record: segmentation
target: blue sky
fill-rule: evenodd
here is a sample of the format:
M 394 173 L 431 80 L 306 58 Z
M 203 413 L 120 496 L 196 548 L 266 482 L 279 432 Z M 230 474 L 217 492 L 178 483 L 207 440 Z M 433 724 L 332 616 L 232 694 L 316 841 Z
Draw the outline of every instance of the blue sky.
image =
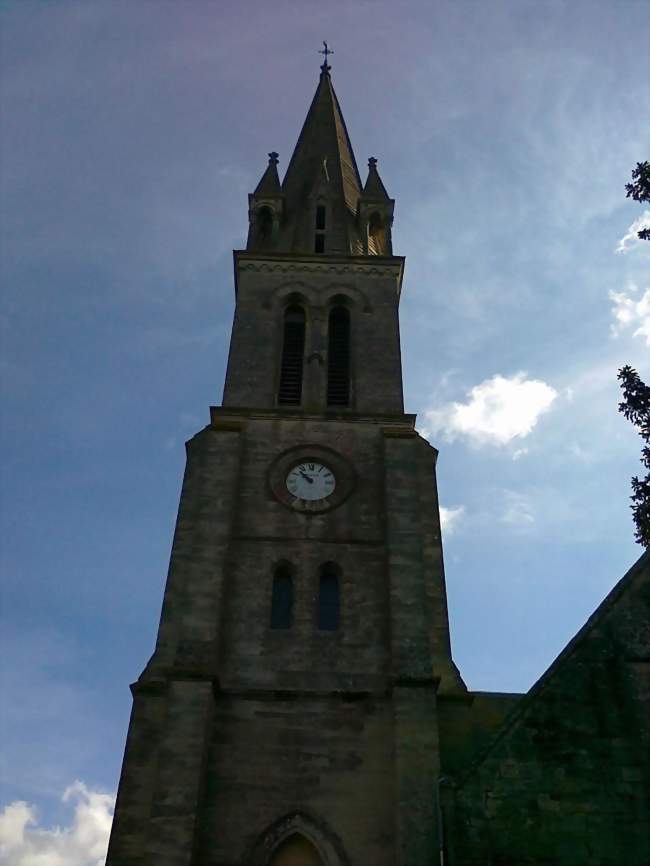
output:
M 634 163 L 649 158 L 648 5 L 644 0 L 393 2 L 219 2 L 214 1 L 3 2 L 2 279 L 2 533 L 2 805 L 25 802 L 0 816 L 0 864 L 28 866 L 35 850 L 48 852 L 47 866 L 83 866 L 101 859 L 110 795 L 116 788 L 130 706 L 128 683 L 137 678 L 153 647 L 184 461 L 183 443 L 208 421 L 208 406 L 220 401 L 233 306 L 232 251 L 245 243 L 248 198 L 274 149 L 285 169 L 317 82 L 322 38 L 334 48 L 332 76 L 360 167 L 376 155 L 384 183 L 396 202 L 394 249 L 407 257 L 401 319 L 406 403 L 440 453 L 438 465 L 453 646 L 457 663 L 471 689 L 527 690 L 638 556 L 629 509 L 629 478 L 639 471 L 640 439 L 618 412 L 617 367 L 629 362 L 650 380 L 650 245 L 636 242 L 630 228 L 645 210 L 624 195 Z M 83 841 L 84 822 L 94 822 L 93 850 Z M 47 835 L 58 822 L 66 833 Z

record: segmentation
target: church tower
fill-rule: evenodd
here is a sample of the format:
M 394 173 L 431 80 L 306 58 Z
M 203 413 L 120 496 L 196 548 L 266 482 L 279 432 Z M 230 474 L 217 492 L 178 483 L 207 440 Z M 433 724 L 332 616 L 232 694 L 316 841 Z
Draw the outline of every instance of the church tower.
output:
M 187 461 L 155 653 L 133 688 L 133 706 L 107 866 L 419 866 L 438 859 L 439 702 L 462 701 L 466 691 L 451 658 L 435 472 L 437 452 L 414 431 L 415 416 L 404 413 L 398 315 L 404 260 L 392 252 L 393 205 L 372 158 L 363 184 L 325 58 L 317 89 L 282 183 L 275 151 L 250 201 L 247 249 L 234 252 L 236 305 L 222 406 L 211 408 L 210 423 L 187 443 Z

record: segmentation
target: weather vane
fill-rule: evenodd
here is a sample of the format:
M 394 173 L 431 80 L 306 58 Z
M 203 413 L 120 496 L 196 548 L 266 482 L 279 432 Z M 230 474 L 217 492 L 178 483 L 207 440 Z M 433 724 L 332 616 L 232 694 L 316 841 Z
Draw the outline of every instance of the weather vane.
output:
M 328 56 L 334 53 L 333 51 L 329 49 L 326 41 L 323 41 L 324 49 L 319 51 L 318 53 L 323 54 L 325 59 L 323 64 L 320 68 L 324 71 L 327 71 L 331 68 L 328 64 Z

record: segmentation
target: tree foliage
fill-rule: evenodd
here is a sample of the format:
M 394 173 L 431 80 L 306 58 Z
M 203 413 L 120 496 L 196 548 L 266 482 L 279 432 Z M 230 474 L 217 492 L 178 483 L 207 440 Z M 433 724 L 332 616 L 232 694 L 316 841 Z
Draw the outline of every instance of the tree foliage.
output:
M 646 161 L 637 163 L 636 168 L 632 170 L 632 182 L 625 185 L 626 197 L 630 197 L 636 201 L 641 202 L 650 202 L 650 162 Z M 645 240 L 650 240 L 650 228 L 643 228 L 638 233 L 639 238 Z
M 645 444 L 642 450 L 641 462 L 647 471 L 645 478 L 633 477 L 631 481 L 632 491 L 631 499 L 633 516 L 636 528 L 635 539 L 646 548 L 650 547 L 650 387 L 641 380 L 636 370 L 627 365 L 619 370 L 618 375 L 623 391 L 623 399 L 619 406 L 619 411 L 636 427 Z

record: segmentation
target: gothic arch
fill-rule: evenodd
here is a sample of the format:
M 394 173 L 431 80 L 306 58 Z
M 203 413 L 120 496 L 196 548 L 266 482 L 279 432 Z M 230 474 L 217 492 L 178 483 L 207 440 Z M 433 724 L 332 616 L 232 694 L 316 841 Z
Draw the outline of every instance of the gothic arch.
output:
M 349 866 L 349 862 L 340 840 L 323 821 L 300 811 L 294 811 L 279 819 L 258 836 L 244 861 L 249 866 L 270 866 L 274 854 L 282 844 L 294 836 L 304 837 L 314 847 L 323 866 Z
M 328 301 L 330 308 L 334 306 L 342 306 L 352 310 L 355 306 L 355 301 L 348 294 L 342 293 L 338 293 L 329 297 Z
M 306 306 L 315 306 L 318 302 L 317 295 L 313 288 L 300 281 L 290 281 L 279 286 L 273 290 L 272 295 L 273 301 L 282 307 L 294 302 L 293 298 L 300 298 L 299 302 Z
M 337 283 L 328 287 L 325 297 L 327 306 L 339 303 L 341 298 L 344 298 L 347 305 L 351 307 L 357 307 L 364 312 L 368 313 L 372 312 L 372 306 L 366 293 L 360 290 L 355 286 L 349 284 Z
M 345 298 L 346 302 L 351 308 L 356 307 L 366 313 L 371 313 L 373 309 L 368 295 L 352 284 L 335 282 L 326 287 L 325 291 L 321 294 L 320 290 L 316 290 L 299 280 L 290 280 L 273 289 L 269 301 L 264 305 L 277 304 L 282 307 L 292 302 L 292 298 L 301 298 L 299 302 L 308 307 L 331 306 L 337 298 Z
M 319 852 L 315 845 L 304 835 L 297 832 L 289 836 L 276 847 L 270 857 L 269 866 L 323 866 L 323 862 Z

